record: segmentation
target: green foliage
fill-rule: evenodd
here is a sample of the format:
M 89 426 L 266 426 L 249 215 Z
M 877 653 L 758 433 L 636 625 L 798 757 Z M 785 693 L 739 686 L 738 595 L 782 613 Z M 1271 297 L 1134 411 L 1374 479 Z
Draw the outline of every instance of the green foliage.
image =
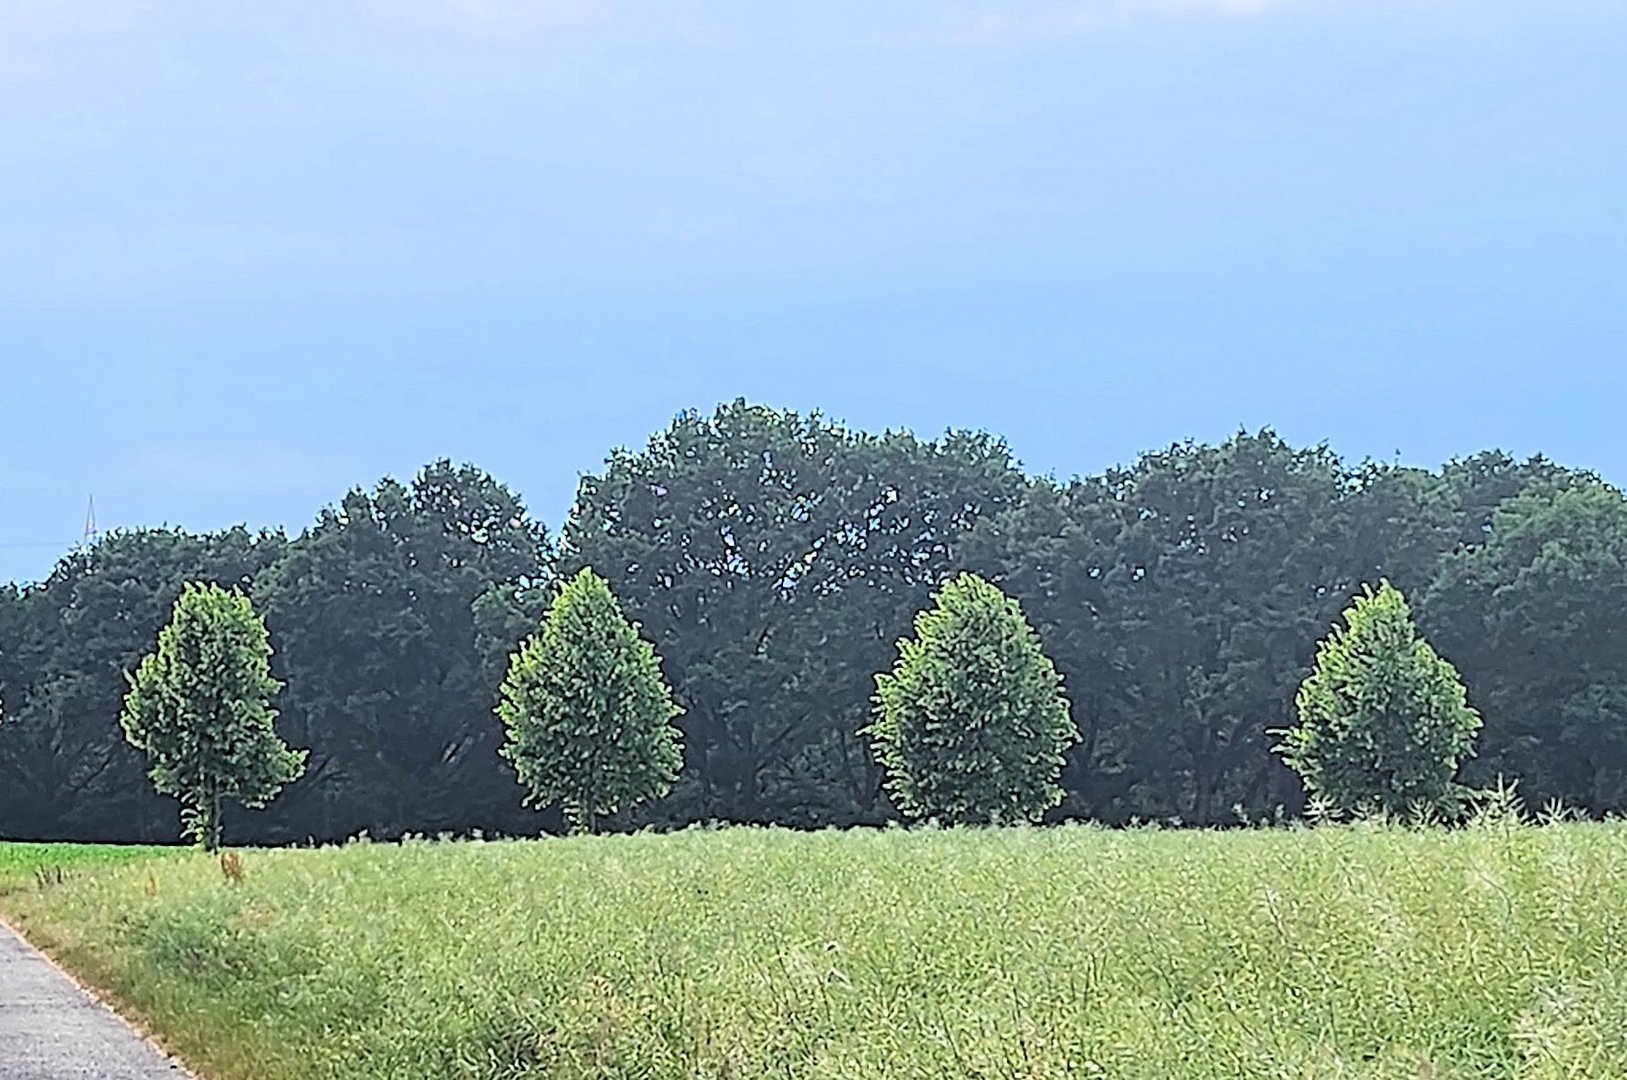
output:
M 889 662 L 891 646 L 955 564 L 954 547 L 980 517 L 1017 499 L 1023 483 L 1003 442 L 984 434 L 950 433 L 931 443 L 901 432 L 878 436 L 852 431 L 825 418 L 734 401 L 707 415 L 683 413 L 640 452 L 616 451 L 600 474 L 584 477 L 557 552 L 559 578 L 590 565 L 603 575 L 657 649 L 684 712 L 685 776 L 659 809 L 664 821 L 781 821 L 812 825 L 883 820 L 887 815 L 879 777 L 858 733 L 867 721 L 874 672 Z
M 1548 499 L 1566 490 L 1596 486 L 1600 480 L 1591 473 L 1562 466 L 1540 455 L 1521 462 L 1500 450 L 1488 450 L 1448 462 L 1440 471 L 1440 483 L 1449 496 L 1457 517 L 1456 544 L 1446 546 L 1446 552 L 1483 544 L 1492 533 L 1496 516 L 1505 505 L 1524 496 L 1538 496 Z
M 1299 724 L 1285 731 L 1280 751 L 1286 763 L 1301 775 L 1308 791 L 1335 811 L 1380 810 L 1398 814 L 1420 811 L 1456 811 L 1458 800 L 1453 781 L 1461 761 L 1470 756 L 1481 717 L 1466 704 L 1466 691 L 1454 668 L 1420 637 L 1403 594 L 1385 580 L 1376 592 L 1368 587 L 1345 613 L 1346 626 L 1336 628 L 1318 649 L 1315 668 L 1296 696 Z
M 675 825 L 716 819 L 815 826 L 885 821 L 894 815 L 865 736 L 875 679 L 936 587 L 962 569 L 980 574 L 1019 601 L 1068 687 L 1081 738 L 1064 764 L 1061 815 L 1117 823 L 1148 819 L 1202 824 L 1297 815 L 1304 799 L 1301 781 L 1272 751 L 1271 730 L 1288 727 L 1319 637 L 1361 583 L 1387 578 L 1420 601 L 1420 624 L 1463 673 L 1488 721 L 1464 780 L 1516 779 L 1533 806 L 1554 798 L 1599 815 L 1627 808 L 1627 655 L 1616 493 L 1583 472 L 1488 451 L 1433 470 L 1344 461 L 1324 447 L 1296 448 L 1266 429 L 1212 445 L 1185 441 L 1069 483 L 1023 476 L 1000 439 L 980 433 L 869 435 L 815 416 L 732 402 L 709 414 L 685 413 L 636 452 L 618 451 L 582 483 L 556 551 L 516 495 L 477 468 L 436 461 L 410 481 L 350 492 L 296 539 L 235 529 L 201 536 L 167 528 L 119 532 L 72 551 L 43 583 L 0 589 L 0 824 L 15 837 L 155 841 L 171 835 L 173 809 L 143 781 L 144 762 L 109 722 L 127 689 L 124 676 L 150 647 L 186 580 L 247 589 L 268 623 L 283 679 L 278 727 L 288 742 L 311 749 L 308 771 L 233 837 L 267 843 L 411 833 L 522 834 L 558 827 L 514 801 L 490 706 L 516 642 L 536 628 L 559 581 L 592 564 L 655 646 L 683 713 L 684 769 L 671 794 L 634 810 L 627 823 Z
M 512 799 L 490 708 L 508 654 L 525 631 L 481 625 L 496 613 L 480 611 L 484 600 L 536 585 L 545 575 L 546 534 L 513 493 L 480 469 L 443 460 L 426 465 L 408 484 L 385 477 L 372 491 L 353 490 L 319 517 L 256 582 L 255 599 L 267 618 L 289 688 L 281 700 L 283 729 L 313 752 L 310 775 L 292 788 L 268 816 L 279 837 L 397 837 L 406 832 L 520 831 L 533 824 Z
M 1465 675 L 1487 717 L 1473 774 L 1487 784 L 1500 775 L 1519 778 L 1519 791 L 1531 807 L 1555 803 L 1600 814 L 1627 806 L 1627 615 L 1627 501 L 1621 492 L 1596 481 L 1525 493 L 1498 506 L 1482 541 L 1441 560 L 1435 580 L 1421 605 L 1423 621 Z
M 212 851 L 221 845 L 223 800 L 233 799 L 249 807 L 262 807 L 303 771 L 307 752 L 291 750 L 276 736 L 270 699 L 281 687 L 268 668 L 271 650 L 265 626 L 244 594 L 211 585 L 188 585 L 175 604 L 171 621 L 159 632 L 157 649 L 144 658 L 133 674 L 120 723 L 129 742 L 147 755 L 155 790 L 181 799 L 185 835 Z
M 586 1080 L 592 1078 L 783 1080 L 1260 1080 L 1286 1077 L 1355 1080 L 1618 1080 L 1627 1074 L 1627 952 L 1621 945 L 1627 901 L 1627 825 L 1520 826 L 1504 822 L 1447 831 L 1364 826 L 1270 830 L 865 830 L 801 833 L 753 828 L 581 838 L 551 842 L 366 844 L 249 854 L 244 885 L 227 887 L 213 859 L 187 856 L 73 876 L 67 887 L 0 897 L 6 915 L 49 941 L 68 966 L 124 1003 L 200 1074 L 223 1080 L 396 1080 Z
M 1219 446 L 1183 443 L 1143 456 L 1131 467 L 1061 485 L 1038 479 L 1018 506 L 980 523 L 964 546 L 967 564 L 1019 599 L 1065 679 L 1082 737 L 1064 773 L 1067 813 L 1113 822 L 1142 818 L 1206 824 L 1231 817 L 1232 806 L 1262 816 L 1297 793 L 1294 778 L 1271 757 L 1266 729 L 1290 724 L 1294 692 L 1308 670 L 1311 638 L 1338 613 L 1338 601 L 1387 556 L 1408 551 L 1405 536 L 1427 518 L 1422 480 L 1372 467 L 1353 473 L 1325 448 L 1296 449 L 1268 430 L 1237 435 Z M 1427 537 L 1415 559 L 1426 565 L 1435 556 Z
M 868 730 L 887 773 L 887 789 L 905 815 L 951 823 L 996 823 L 1035 820 L 1062 799 L 1058 778 L 1066 751 L 1078 738 L 1060 678 L 1017 603 L 977 576 L 965 573 L 942 587 L 932 608 L 917 615 L 914 638 L 902 640 L 893 672 L 876 675 L 876 720 Z
M 1187 442 L 1144 455 L 1129 467 L 1061 484 L 1037 478 L 1019 502 L 983 519 L 959 546 L 964 566 L 983 575 L 1020 601 L 1069 687 L 1082 738 L 1064 770 L 1065 814 L 1116 823 L 1148 818 L 1199 824 L 1297 813 L 1304 799 L 1299 778 L 1272 753 L 1269 731 L 1293 725 L 1295 696 L 1313 661 L 1314 642 L 1363 582 L 1387 578 L 1407 590 L 1425 589 L 1441 557 L 1466 537 L 1483 538 L 1482 524 L 1508 499 L 1579 483 L 1578 474 L 1539 459 L 1521 463 L 1495 452 L 1452 463 L 1438 472 L 1368 462 L 1348 464 L 1324 447 L 1296 448 L 1269 430 L 1241 433 L 1218 445 Z M 1534 727 L 1547 723 L 1540 707 L 1522 710 Z
M 282 534 L 235 528 L 203 536 L 168 528 L 116 532 L 63 558 L 45 582 L 19 590 L 12 605 L 0 600 L 0 684 L 9 720 L 0 730 L 0 821 L 9 835 L 43 839 L 107 839 L 154 842 L 174 836 L 174 806 L 153 792 L 140 753 L 128 745 L 114 722 L 128 687 L 126 675 L 150 649 L 188 580 L 246 589 L 285 548 Z
M 534 806 L 563 803 L 569 823 L 578 830 L 592 832 L 598 816 L 615 814 L 668 791 L 682 764 L 679 734 L 669 721 L 681 713 L 662 677 L 655 650 L 626 618 L 604 579 L 585 568 L 564 586 L 551 606 L 540 632 L 525 642 L 512 658 L 496 710 L 508 737 L 500 753 L 512 763 Z

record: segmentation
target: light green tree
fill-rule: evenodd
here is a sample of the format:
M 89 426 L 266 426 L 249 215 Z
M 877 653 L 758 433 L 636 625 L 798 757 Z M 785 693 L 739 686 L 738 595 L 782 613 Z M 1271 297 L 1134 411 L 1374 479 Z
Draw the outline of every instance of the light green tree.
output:
M 939 590 L 933 606 L 916 616 L 914 638 L 901 641 L 894 670 L 876 675 L 876 720 L 867 730 L 887 775 L 886 788 L 907 817 L 957 824 L 980 824 L 1034 820 L 1061 801 L 1059 779 L 1066 752 L 1079 738 L 1059 676 L 1017 603 L 981 577 L 964 573 Z
M 500 753 L 512 763 L 532 806 L 562 805 L 572 830 L 591 833 L 601 818 L 668 792 L 682 765 L 680 735 L 671 722 L 681 712 L 662 676 L 654 648 L 627 619 L 605 580 L 586 567 L 560 589 L 540 629 L 513 654 L 496 709 L 508 736 Z
M 1285 731 L 1277 752 L 1303 779 L 1308 792 L 1335 811 L 1380 810 L 1400 814 L 1420 809 L 1451 810 L 1456 804 L 1454 779 L 1461 761 L 1470 756 L 1481 718 L 1466 702 L 1466 691 L 1455 669 L 1420 636 L 1403 594 L 1385 580 L 1376 591 L 1368 587 L 1344 614 L 1345 622 L 1320 644 L 1313 671 L 1301 685 L 1296 700 L 1299 723 Z
M 269 672 L 271 650 L 265 625 L 245 595 L 218 586 L 189 584 L 175 603 L 169 623 L 159 632 L 156 650 L 143 659 L 132 676 L 120 723 L 129 742 L 147 754 L 155 790 L 181 800 L 184 834 L 212 852 L 221 846 L 224 802 L 229 798 L 249 807 L 261 807 L 303 773 L 307 751 L 289 749 L 273 730 L 276 713 L 269 702 L 282 686 Z

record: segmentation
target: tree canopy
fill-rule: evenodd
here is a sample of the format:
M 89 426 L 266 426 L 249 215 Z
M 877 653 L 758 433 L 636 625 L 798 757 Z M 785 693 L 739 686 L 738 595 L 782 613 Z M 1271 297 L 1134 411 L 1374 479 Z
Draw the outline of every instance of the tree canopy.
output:
M 282 686 L 269 671 L 271 650 L 266 629 L 246 595 L 214 585 L 187 585 L 175 604 L 171 620 L 158 634 L 157 647 L 136 666 L 119 722 L 129 743 L 147 756 L 155 790 L 180 799 L 184 834 L 211 851 L 219 847 L 222 839 L 224 802 L 230 799 L 248 807 L 262 807 L 304 770 L 306 752 L 289 749 L 275 733 L 271 699 Z
M 440 461 L 424 468 L 409 486 L 387 478 L 370 491 L 353 490 L 296 539 L 256 583 L 255 594 L 266 615 L 289 687 L 283 699 L 286 731 L 313 752 L 310 777 L 290 791 L 279 822 L 290 838 L 340 835 L 523 829 L 529 824 L 508 797 L 511 780 L 497 753 L 500 740 L 488 718 L 501 666 L 517 640 L 483 641 L 478 613 L 510 590 L 539 582 L 544 576 L 545 533 L 508 489 L 477 468 Z
M 585 477 L 563 531 L 555 565 L 561 578 L 594 566 L 655 645 L 684 710 L 685 775 L 664 809 L 671 819 L 820 822 L 874 819 L 885 813 L 877 775 L 857 734 L 868 715 L 873 674 L 887 663 L 890 647 L 954 563 L 953 547 L 979 517 L 1019 498 L 1022 482 L 1003 443 L 984 436 L 953 434 L 929 443 L 901 433 L 878 437 L 854 433 L 819 416 L 780 412 L 736 401 L 707 416 L 684 414 L 640 452 L 616 451 L 602 474 Z
M 681 712 L 662 677 L 655 651 L 626 618 L 603 578 L 585 568 L 560 589 L 540 630 L 513 653 L 496 709 L 508 737 L 501 751 L 529 792 L 528 801 L 540 806 L 562 803 L 567 822 L 576 830 L 593 833 L 597 820 L 668 792 L 682 762 L 679 735 L 669 722 Z
M 986 824 L 1034 821 L 1062 800 L 1059 778 L 1066 752 L 1079 738 L 1057 673 L 1017 603 L 974 574 L 962 574 L 945 585 L 915 621 L 915 635 L 901 641 L 894 669 L 877 675 L 876 718 L 868 730 L 887 773 L 886 788 L 907 817 L 938 820 L 950 824 Z
M 1001 439 L 979 432 L 871 434 L 811 415 L 731 401 L 708 413 L 682 413 L 640 448 L 615 451 L 583 481 L 554 539 L 510 489 L 475 466 L 434 461 L 406 482 L 387 478 L 340 496 L 299 534 L 144 529 L 113 533 L 66 555 L 44 581 L 0 589 L 0 834 L 25 838 L 154 841 L 173 835 L 174 805 L 154 794 L 117 724 L 128 675 L 150 649 L 186 582 L 213 583 L 250 594 L 275 647 L 280 731 L 311 754 L 307 771 L 261 813 L 234 821 L 233 836 L 262 843 L 437 832 L 523 834 L 564 827 L 560 815 L 521 808 L 491 710 L 513 651 L 539 627 L 561 584 L 591 565 L 657 652 L 677 705 L 685 760 L 671 792 L 616 816 L 628 826 L 725 820 L 807 826 L 887 821 L 896 815 L 866 736 L 876 679 L 935 592 L 961 572 L 975 572 L 1018 603 L 1067 687 L 1080 740 L 1066 753 L 1058 815 L 1116 823 L 1147 819 L 1205 824 L 1300 813 L 1302 780 L 1272 752 L 1272 732 L 1295 724 L 1295 693 L 1312 671 L 1317 642 L 1365 583 L 1387 579 L 1415 599 L 1419 629 L 1456 665 L 1485 724 L 1464 783 L 1516 778 L 1529 804 L 1555 799 L 1594 815 L 1627 810 L 1627 667 L 1622 596 L 1627 520 L 1621 493 L 1585 471 L 1488 450 L 1431 469 L 1342 458 L 1329 448 L 1296 446 L 1269 430 L 1159 448 L 1117 468 L 1066 479 L 1024 474 Z
M 1299 723 L 1285 731 L 1280 749 L 1285 761 L 1303 777 L 1308 790 L 1335 811 L 1381 810 L 1394 814 L 1455 811 L 1459 800 L 1453 784 L 1460 763 L 1469 756 L 1482 719 L 1467 703 L 1465 689 L 1455 669 L 1420 636 L 1404 596 L 1386 580 L 1375 590 L 1366 588 L 1344 615 L 1345 625 L 1337 628 L 1320 644 L 1313 670 L 1295 696 Z
M 1481 755 L 1472 772 L 1482 783 L 1517 777 L 1522 795 L 1537 808 L 1554 801 L 1575 810 L 1601 813 L 1627 805 L 1627 502 L 1619 491 L 1593 481 L 1577 486 L 1530 491 L 1504 502 L 1492 513 L 1484 542 L 1445 555 L 1422 606 L 1428 624 L 1474 688 L 1486 718 Z

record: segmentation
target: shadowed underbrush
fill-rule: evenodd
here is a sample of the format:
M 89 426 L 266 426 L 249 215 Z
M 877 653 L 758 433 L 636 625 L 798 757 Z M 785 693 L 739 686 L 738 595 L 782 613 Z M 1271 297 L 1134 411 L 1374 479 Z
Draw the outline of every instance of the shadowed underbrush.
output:
M 216 860 L 197 855 L 106 869 L 5 897 L 5 909 L 69 964 L 113 993 L 192 1063 L 217 1078 L 368 1077 L 1111 1077 L 1618 1078 L 1627 1074 L 1627 827 L 1583 824 L 1532 826 L 1496 821 L 1461 830 L 1358 826 L 1225 832 L 1051 830 L 795 832 L 749 829 L 526 842 L 377 845 L 243 853 L 241 882 L 228 881 Z

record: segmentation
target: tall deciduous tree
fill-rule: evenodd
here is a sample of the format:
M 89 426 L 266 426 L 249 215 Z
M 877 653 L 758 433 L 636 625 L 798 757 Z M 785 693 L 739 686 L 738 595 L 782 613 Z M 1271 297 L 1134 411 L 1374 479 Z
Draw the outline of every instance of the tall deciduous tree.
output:
M 1483 545 L 1492 534 L 1495 515 L 1504 504 L 1526 495 L 1554 496 L 1562 491 L 1599 483 L 1594 474 L 1560 465 L 1538 454 L 1521 462 L 1501 450 L 1488 450 L 1448 462 L 1439 470 L 1440 481 L 1456 514 L 1456 544 L 1446 544 L 1442 551 Z
M 306 752 L 288 749 L 273 729 L 276 713 L 269 701 L 282 686 L 269 672 L 270 645 L 266 629 L 246 595 L 211 585 L 188 585 L 175 604 L 171 621 L 160 631 L 156 650 L 143 659 L 132 677 L 120 722 L 129 743 L 147 755 L 155 790 L 181 800 L 185 834 L 211 851 L 221 846 L 224 802 L 231 799 L 249 807 L 262 807 L 303 770 Z
M 680 713 L 661 674 L 655 651 L 623 614 L 607 583 L 590 569 L 583 569 L 559 591 L 538 634 L 527 640 L 513 656 L 496 707 L 507 737 L 501 753 L 512 763 L 534 806 L 562 803 L 572 828 L 591 833 L 599 817 L 616 813 L 668 791 L 681 766 L 680 736 L 670 721 Z
M 1082 737 L 1064 777 L 1070 791 L 1066 812 L 1113 821 L 1147 817 L 1205 824 L 1230 815 L 1233 805 L 1261 815 L 1298 789 L 1292 775 L 1272 758 L 1266 729 L 1290 723 L 1294 691 L 1310 666 L 1312 640 L 1359 581 L 1348 540 L 1372 535 L 1365 548 L 1378 552 L 1392 530 L 1381 523 L 1357 529 L 1351 519 L 1352 477 L 1326 448 L 1295 449 L 1270 431 L 1240 434 L 1218 446 L 1184 442 L 1143 456 L 1130 467 L 1060 485 L 1036 482 L 1020 507 L 981 522 L 966 546 L 969 564 L 1020 600 L 1070 686 Z
M 1167 817 L 1175 808 L 1156 804 L 1147 774 L 1129 761 L 1135 746 L 1128 735 L 1138 715 L 1140 692 L 1130 661 L 1130 638 L 1111 574 L 1117 559 L 1122 520 L 1116 487 L 1106 478 L 1077 479 L 1062 485 L 1043 478 L 1031 482 L 1019 503 L 980 522 L 962 546 L 964 567 L 986 578 L 1019 601 L 1063 677 L 1081 738 L 1069 753 L 1063 777 L 1065 815 L 1111 821 L 1137 814 Z
M 1343 564 L 1339 529 L 1346 476 L 1339 459 L 1324 447 L 1294 448 L 1271 431 L 1240 434 L 1220 445 L 1179 444 L 1144 457 L 1114 484 L 1120 524 L 1107 582 L 1111 609 L 1119 620 L 1128 662 L 1136 674 L 1135 706 L 1116 742 L 1134 769 L 1165 789 L 1181 821 L 1209 824 L 1271 792 L 1273 768 L 1266 729 L 1288 722 L 1296 686 L 1310 663 L 1309 643 L 1336 611 Z
M 353 490 L 297 539 L 256 584 L 255 597 L 267 617 L 290 688 L 283 698 L 285 731 L 312 750 L 311 772 L 269 815 L 283 837 L 398 836 L 405 832 L 518 831 L 532 823 L 506 796 L 508 784 L 489 710 L 502 670 L 487 654 L 505 658 L 521 635 L 483 634 L 476 610 L 488 593 L 500 602 L 503 590 L 532 587 L 545 576 L 545 534 L 513 492 L 476 467 L 441 461 L 425 467 L 409 485 L 385 478 L 371 491 Z
M 887 771 L 887 787 L 901 811 L 910 817 L 976 824 L 1034 820 L 1061 801 L 1058 780 L 1066 751 L 1079 739 L 1059 677 L 1016 602 L 976 575 L 964 574 L 945 585 L 930 608 L 916 618 L 914 639 L 901 640 L 895 668 L 876 676 L 876 720 L 870 729 L 876 753 Z
M 64 557 L 45 581 L 19 590 L 12 628 L 0 627 L 0 673 L 11 721 L 0 733 L 0 815 L 10 835 L 37 839 L 156 841 L 171 835 L 173 812 L 145 781 L 143 762 L 112 722 L 128 689 L 126 675 L 150 648 L 188 580 L 244 589 L 283 551 L 283 536 L 236 528 L 202 536 L 171 528 L 117 531 Z
M 1599 814 L 1627 810 L 1627 501 L 1619 491 L 1596 481 L 1529 491 L 1498 505 L 1484 540 L 1445 559 L 1421 607 L 1423 621 L 1465 674 L 1488 718 L 1472 773 L 1482 783 L 1498 775 L 1518 779 L 1520 794 L 1535 808 L 1556 800 L 1571 808 Z
M 1345 627 L 1337 627 L 1318 649 L 1315 668 L 1302 685 L 1296 700 L 1300 723 L 1284 731 L 1280 752 L 1288 765 L 1301 775 L 1308 790 L 1336 810 L 1380 809 L 1398 814 L 1421 808 L 1440 810 L 1454 806 L 1454 778 L 1461 762 L 1470 755 L 1481 718 L 1466 702 L 1466 691 L 1454 668 L 1420 636 L 1403 595 L 1386 581 L 1377 590 L 1367 589 L 1345 613 Z
M 590 564 L 601 573 L 659 650 L 684 712 L 685 776 L 661 808 L 669 821 L 722 820 L 808 824 L 877 820 L 887 814 L 876 771 L 857 732 L 867 721 L 873 673 L 887 663 L 891 645 L 955 564 L 955 546 L 978 517 L 1014 500 L 1022 484 L 1005 445 L 985 435 L 953 434 L 929 443 L 904 434 L 861 436 L 825 419 L 734 402 L 707 416 L 684 414 L 640 452 L 617 451 L 601 474 L 584 478 L 560 541 L 558 574 L 563 578 Z

